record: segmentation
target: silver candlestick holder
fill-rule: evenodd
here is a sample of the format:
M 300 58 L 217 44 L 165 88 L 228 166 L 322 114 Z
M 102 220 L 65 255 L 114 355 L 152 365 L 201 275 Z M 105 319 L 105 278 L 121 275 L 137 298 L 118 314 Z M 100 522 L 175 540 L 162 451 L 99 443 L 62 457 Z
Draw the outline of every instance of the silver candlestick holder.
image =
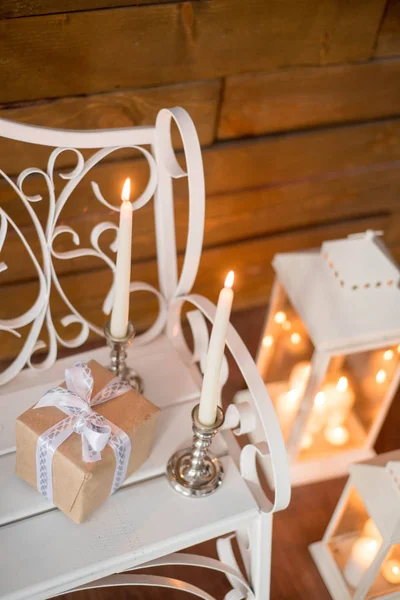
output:
M 123 338 L 116 338 L 112 336 L 110 329 L 110 321 L 107 321 L 104 327 L 104 331 L 108 346 L 111 348 L 111 363 L 108 368 L 113 374 L 129 384 L 134 389 L 143 394 L 144 388 L 143 380 L 137 372 L 126 364 L 127 353 L 127 349 L 131 343 L 136 333 L 133 324 L 129 322 L 126 336 Z
M 199 404 L 192 410 L 193 445 L 177 452 L 170 458 L 167 467 L 167 478 L 172 487 L 180 493 L 188 497 L 203 497 L 212 493 L 222 484 L 224 472 L 222 463 L 207 450 L 224 421 L 224 414 L 221 408 L 217 406 L 217 415 L 216 422 L 211 426 L 204 426 L 198 419 Z

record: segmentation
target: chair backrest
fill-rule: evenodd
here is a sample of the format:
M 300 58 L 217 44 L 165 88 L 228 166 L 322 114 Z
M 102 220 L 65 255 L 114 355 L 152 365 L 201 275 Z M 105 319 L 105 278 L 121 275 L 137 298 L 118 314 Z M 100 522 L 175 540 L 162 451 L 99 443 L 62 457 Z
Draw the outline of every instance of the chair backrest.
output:
M 73 349 L 85 343 L 90 331 L 103 335 L 102 328 L 84 318 L 64 292 L 53 263 L 53 258 L 67 260 L 84 256 L 97 256 L 115 274 L 115 263 L 100 247 L 99 238 L 107 230 L 119 231 L 114 223 L 102 222 L 92 227 L 90 248 L 81 248 L 78 234 L 67 224 L 60 224 L 64 209 L 74 191 L 86 175 L 104 159 L 120 149 L 133 148 L 142 153 L 149 166 L 149 177 L 144 191 L 132 204 L 137 211 L 154 198 L 155 225 L 159 290 L 145 282 L 131 282 L 131 292 L 143 290 L 156 294 L 159 305 L 159 314 L 153 325 L 135 340 L 145 344 L 164 330 L 185 361 L 196 363 L 207 350 L 208 336 L 204 318 L 214 321 L 216 307 L 207 299 L 190 293 L 196 277 L 202 249 L 205 213 L 205 187 L 200 145 L 193 122 L 182 108 L 160 110 L 154 127 L 142 127 L 96 131 L 68 131 L 24 125 L 0 119 L 0 137 L 52 147 L 46 169 L 26 168 L 15 182 L 0 169 L 0 175 L 13 190 L 32 220 L 40 244 L 40 257 L 30 246 L 22 230 L 0 206 L 0 253 L 6 240 L 8 230 L 12 228 L 17 233 L 35 267 L 40 288 L 32 306 L 17 318 L 0 320 L 0 329 L 15 335 L 23 328 L 29 328 L 23 347 L 11 365 L 0 374 L 0 385 L 9 382 L 27 365 L 33 368 L 51 368 L 57 357 L 58 344 Z M 268 513 L 285 508 L 290 498 L 289 470 L 283 439 L 271 400 L 250 354 L 231 324 L 227 336 L 227 345 L 239 367 L 250 392 L 250 405 L 238 407 L 239 433 L 247 433 L 258 427 L 262 431 L 260 443 L 247 445 L 240 454 L 240 465 L 242 473 L 257 500 L 262 511 Z M 187 241 L 182 267 L 178 274 L 172 180 L 187 177 L 189 212 Z M 61 325 L 80 324 L 80 333 L 72 340 L 64 340 L 53 324 L 50 301 L 53 290 L 60 295 L 68 312 L 61 320 Z M 23 184 L 32 174 L 44 180 L 48 195 L 48 211 L 45 225 L 38 218 L 33 207 L 44 199 L 39 195 L 26 195 Z M 265 496 L 258 481 L 256 466 L 257 455 L 269 462 L 275 483 L 275 498 L 271 500 Z M 186 345 L 181 326 L 181 310 L 184 303 L 192 304 L 198 311 L 191 319 L 195 349 L 194 355 Z M 174 151 L 171 139 L 171 120 L 176 122 L 181 138 L 187 170 L 181 168 Z M 57 158 L 66 150 L 76 155 L 76 167 L 69 173 L 56 173 Z M 55 237 L 69 234 L 78 248 L 65 252 L 54 251 L 53 244 Z M 98 185 L 92 181 L 92 190 L 97 201 L 114 211 L 119 210 L 104 198 Z M 31 355 L 38 349 L 46 349 L 45 357 L 39 365 L 31 365 Z M 112 305 L 113 283 L 103 302 L 103 312 L 108 315 Z M 47 347 L 39 339 L 43 327 L 47 328 L 49 340 Z M 66 182 L 57 194 L 55 181 L 59 176 Z M 93 149 L 93 153 L 85 160 L 82 149 Z M 9 266 L 0 261 L 0 273 Z M 222 372 L 227 376 L 227 364 Z
M 159 315 L 155 322 L 143 335 L 138 337 L 138 342 L 148 342 L 164 329 L 167 318 L 167 307 L 173 298 L 190 292 L 197 273 L 203 240 L 205 204 L 204 177 L 200 146 L 194 124 L 186 111 L 181 108 L 162 109 L 157 116 L 155 126 L 93 131 L 71 131 L 32 126 L 0 119 L 0 137 L 51 147 L 46 170 L 34 167 L 25 169 L 15 181 L 0 169 L 0 177 L 10 186 L 30 217 L 39 242 L 40 256 L 34 252 L 18 224 L 0 206 L 0 254 L 10 229 L 14 230 L 20 239 L 35 268 L 39 285 L 39 291 L 31 307 L 15 318 L 0 320 L 0 329 L 15 335 L 23 328 L 28 328 L 23 347 L 13 362 L 0 375 L 0 385 L 10 381 L 27 365 L 32 367 L 31 356 L 37 349 L 45 349 L 46 355 L 38 367 L 49 368 L 56 362 L 58 345 L 75 348 L 85 343 L 91 330 L 102 337 L 103 331 L 99 325 L 86 320 L 65 293 L 53 263 L 53 258 L 67 260 L 87 256 L 97 256 L 115 275 L 115 263 L 100 247 L 99 238 L 107 230 L 119 231 L 115 223 L 103 222 L 95 225 L 91 233 L 91 248 L 81 248 L 78 234 L 67 224 L 60 224 L 64 209 L 74 191 L 86 175 L 104 159 L 122 148 L 131 148 L 141 152 L 149 167 L 149 177 L 144 191 L 133 203 L 134 210 L 138 210 L 154 198 L 155 225 L 159 290 L 145 282 L 132 282 L 131 291 L 145 290 L 156 294 L 159 304 Z M 172 180 L 185 177 L 188 182 L 189 217 L 187 242 L 182 268 L 178 274 L 175 234 Z M 73 339 L 64 339 L 54 326 L 51 312 L 50 299 L 54 289 L 61 297 L 66 307 L 66 315 L 60 320 L 64 328 L 73 323 L 80 324 L 80 333 Z M 24 181 L 34 175 L 43 179 L 49 196 L 46 223 L 42 224 L 35 211 L 35 203 L 44 201 L 41 196 L 27 195 L 24 191 Z M 171 121 L 176 123 L 181 139 L 186 166 L 186 171 L 179 165 L 171 140 Z M 67 151 L 76 155 L 76 167 L 69 173 L 56 173 L 58 156 Z M 53 247 L 55 237 L 68 234 L 78 248 L 65 252 L 56 252 Z M 92 181 L 92 190 L 97 200 L 114 212 L 120 210 L 104 198 L 98 185 Z M 103 303 L 103 313 L 108 314 L 112 306 L 113 283 Z M 47 327 L 49 343 L 45 346 L 39 337 L 43 327 Z M 61 190 L 56 192 L 55 182 L 61 177 L 65 182 Z M 93 153 L 85 160 L 82 149 L 93 149 Z M 13 266 L 0 261 L 0 272 Z

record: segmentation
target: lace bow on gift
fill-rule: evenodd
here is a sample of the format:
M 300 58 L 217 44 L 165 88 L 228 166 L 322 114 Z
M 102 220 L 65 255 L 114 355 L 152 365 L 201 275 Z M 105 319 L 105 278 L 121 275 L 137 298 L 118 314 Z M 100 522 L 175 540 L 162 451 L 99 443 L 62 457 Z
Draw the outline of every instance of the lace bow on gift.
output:
M 116 468 L 111 493 L 115 491 L 124 480 L 131 450 L 129 437 L 126 433 L 102 416 L 94 411 L 92 407 L 124 394 L 132 389 L 129 385 L 118 378 L 114 378 L 92 398 L 94 380 L 91 370 L 86 363 L 77 363 L 71 368 L 66 369 L 65 376 L 66 387 L 57 387 L 46 392 L 34 409 L 53 406 L 65 413 L 67 417 L 43 433 L 38 440 L 36 458 L 38 490 L 49 499 L 52 500 L 52 459 L 55 451 L 69 436 L 75 433 L 80 435 L 82 440 L 82 461 L 87 462 L 95 462 L 101 460 L 101 453 L 108 443 L 114 451 L 116 458 Z

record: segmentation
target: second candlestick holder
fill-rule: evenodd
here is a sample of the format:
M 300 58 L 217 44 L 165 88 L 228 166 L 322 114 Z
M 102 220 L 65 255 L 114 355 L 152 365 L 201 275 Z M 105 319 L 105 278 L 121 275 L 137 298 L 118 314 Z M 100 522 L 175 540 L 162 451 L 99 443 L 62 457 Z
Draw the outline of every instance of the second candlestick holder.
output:
M 140 393 L 143 393 L 144 389 L 143 380 L 137 372 L 126 364 L 127 353 L 127 349 L 135 336 L 136 333 L 133 324 L 129 322 L 126 336 L 122 339 L 113 337 L 110 330 L 110 320 L 104 325 L 104 331 L 108 346 L 111 348 L 111 363 L 108 368 L 113 374 L 129 384 L 134 389 Z
M 195 405 L 192 412 L 193 445 L 177 452 L 170 458 L 167 467 L 167 478 L 172 487 L 178 492 L 189 497 L 203 497 L 212 493 L 222 484 L 224 472 L 222 463 L 207 450 L 224 421 L 224 414 L 222 409 L 218 406 L 216 421 L 213 426 L 205 426 L 201 424 L 198 418 L 199 405 Z

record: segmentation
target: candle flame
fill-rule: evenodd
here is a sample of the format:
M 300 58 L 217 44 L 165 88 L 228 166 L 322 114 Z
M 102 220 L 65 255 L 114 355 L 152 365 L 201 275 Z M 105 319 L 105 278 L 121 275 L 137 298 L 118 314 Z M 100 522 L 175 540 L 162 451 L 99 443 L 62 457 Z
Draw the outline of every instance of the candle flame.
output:
M 317 393 L 314 399 L 314 405 L 318 407 L 320 407 L 324 406 L 326 398 L 325 399 L 325 395 L 323 391 L 321 391 Z
M 343 376 L 341 377 L 340 377 L 337 383 L 336 388 L 338 391 L 343 392 L 347 390 L 348 388 L 348 381 L 347 377 Z
M 227 288 L 232 288 L 234 280 L 234 272 L 232 269 L 227 275 L 226 277 L 224 286 Z
M 384 352 L 383 357 L 385 361 L 389 361 L 392 360 L 394 355 L 393 350 L 389 349 Z
M 375 378 L 377 383 L 384 383 L 387 377 L 386 371 L 383 369 L 382 369 L 378 371 Z
M 286 315 L 283 311 L 279 311 L 275 314 L 274 319 L 274 321 L 278 324 L 283 324 L 286 320 Z
M 295 332 L 291 334 L 291 341 L 294 345 L 298 345 L 301 341 L 301 337 L 299 333 Z
M 130 201 L 131 182 L 130 178 L 127 178 L 124 183 L 123 185 L 121 197 L 122 201 Z
M 268 335 L 263 338 L 262 343 L 263 347 L 268 348 L 272 346 L 273 344 L 273 337 L 270 335 Z

